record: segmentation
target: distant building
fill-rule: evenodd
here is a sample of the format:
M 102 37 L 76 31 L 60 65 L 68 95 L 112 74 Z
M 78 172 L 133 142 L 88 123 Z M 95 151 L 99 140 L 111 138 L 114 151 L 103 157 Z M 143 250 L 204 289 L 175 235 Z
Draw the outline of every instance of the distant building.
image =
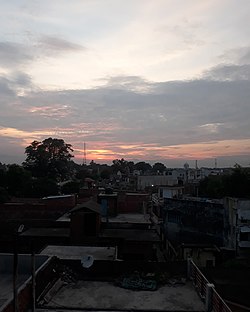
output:
M 173 186 L 178 184 L 178 180 L 176 178 L 169 175 L 149 175 L 147 176 L 138 176 L 137 185 L 137 189 L 140 190 L 145 190 L 145 188 L 155 186 L 161 186 L 166 185 Z
M 223 241 L 223 219 L 224 211 L 223 204 L 218 201 L 207 201 L 195 198 L 189 199 L 181 199 L 165 198 L 163 208 L 163 223 L 165 235 L 168 240 L 176 246 L 183 243 L 198 243 L 215 244 L 222 247 Z
M 243 257 L 250 257 L 250 199 L 244 199 L 226 197 L 224 203 L 225 208 L 224 223 L 224 243 L 226 248 L 232 249 L 236 251 L 236 256 Z
M 178 256 L 182 259 L 187 260 L 190 256 L 196 264 L 200 267 L 214 267 L 216 264 L 216 258 L 219 253 L 220 253 L 220 249 L 215 245 L 207 244 L 181 244 L 179 248 L 177 249 L 178 253 Z
M 181 197 L 183 193 L 184 187 L 182 186 L 160 186 L 158 189 L 158 196 L 160 199 L 169 198 L 181 198 Z

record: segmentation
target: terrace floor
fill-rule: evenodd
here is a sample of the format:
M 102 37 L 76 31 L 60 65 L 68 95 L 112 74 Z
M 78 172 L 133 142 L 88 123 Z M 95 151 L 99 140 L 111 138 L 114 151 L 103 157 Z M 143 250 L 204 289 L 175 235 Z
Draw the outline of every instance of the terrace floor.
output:
M 196 292 L 194 287 L 191 282 L 188 282 L 184 285 L 173 285 L 175 286 L 166 285 L 161 287 L 155 291 L 136 291 L 122 288 L 115 286 L 112 282 L 90 281 L 84 281 L 80 280 L 73 284 L 64 285 L 51 299 L 48 303 L 43 305 L 43 311 L 55 310 L 57 308 L 63 309 L 65 311 L 72 309 L 97 311 L 106 310 L 111 310 L 115 311 L 120 310 L 141 310 L 176 311 L 205 311 L 205 307 L 203 303 Z

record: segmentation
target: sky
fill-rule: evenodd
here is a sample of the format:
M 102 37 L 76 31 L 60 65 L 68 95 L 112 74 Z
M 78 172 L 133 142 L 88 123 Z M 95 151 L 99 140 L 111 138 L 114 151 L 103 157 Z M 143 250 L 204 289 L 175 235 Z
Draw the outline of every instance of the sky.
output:
M 162 162 L 169 167 L 182 167 L 186 161 L 192 168 L 198 160 L 198 166 L 214 167 L 216 158 L 218 167 L 233 166 L 236 162 L 243 166 L 250 166 L 250 0 L 71 0 L 14 0 L 10 1 L 0 0 L 1 9 L 0 18 L 0 163 L 21 163 L 26 159 L 25 148 L 34 140 L 41 141 L 49 137 L 63 139 L 74 148 L 74 161 L 82 163 L 85 141 L 88 161 L 94 160 L 98 163 L 111 163 L 113 159 L 119 158 L 134 161 Z

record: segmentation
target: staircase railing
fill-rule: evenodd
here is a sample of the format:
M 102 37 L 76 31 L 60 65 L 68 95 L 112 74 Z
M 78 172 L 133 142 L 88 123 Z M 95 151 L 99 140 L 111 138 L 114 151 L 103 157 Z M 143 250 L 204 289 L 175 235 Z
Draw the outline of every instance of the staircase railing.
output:
M 207 312 L 232 312 L 230 308 L 228 306 L 215 289 L 215 288 L 214 284 L 209 283 L 209 282 L 196 265 L 190 257 L 187 261 L 188 261 L 188 267 L 187 269 L 188 273 L 188 277 L 192 280 L 197 291 L 202 300 L 205 302 L 205 307 Z

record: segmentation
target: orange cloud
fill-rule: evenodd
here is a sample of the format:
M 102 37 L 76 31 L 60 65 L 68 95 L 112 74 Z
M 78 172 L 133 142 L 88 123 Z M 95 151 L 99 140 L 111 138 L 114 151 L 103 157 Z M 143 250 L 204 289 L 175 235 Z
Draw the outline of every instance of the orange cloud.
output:
M 250 155 L 250 139 L 243 139 L 239 140 L 233 140 L 211 141 L 198 143 L 169 145 L 162 146 L 158 143 L 131 142 L 131 144 L 123 142 L 119 142 L 87 141 L 87 160 L 97 160 L 105 162 L 109 162 L 117 158 L 124 158 L 128 160 L 140 159 L 143 160 L 159 160 L 163 161 L 169 159 L 195 159 L 202 160 L 202 159 L 226 156 Z M 83 131 L 78 129 L 68 128 L 64 129 L 62 128 L 38 130 L 34 131 L 26 131 L 15 128 L 5 127 L 0 127 L 0 137 L 6 137 L 10 139 L 17 139 L 20 146 L 26 146 L 34 140 L 43 140 L 45 137 L 54 136 L 62 138 L 68 138 L 66 142 L 72 144 L 75 154 L 75 159 L 82 159 L 84 154 L 83 144 L 84 138 L 90 134 L 94 135 L 95 131 L 89 130 Z
M 243 139 L 241 140 L 226 140 L 214 142 L 206 142 L 189 144 L 185 144 L 165 146 L 160 146 L 157 144 L 125 144 L 121 142 L 119 143 L 97 142 L 88 142 L 87 147 L 87 158 L 93 160 L 111 161 L 116 158 L 124 158 L 128 160 L 139 159 L 155 160 L 158 159 L 164 160 L 165 159 L 202 159 L 226 156 L 246 155 L 250 154 L 250 139 Z M 74 157 L 81 159 L 84 152 L 82 148 L 77 150 L 81 153 Z M 93 149 L 94 146 L 97 149 Z

